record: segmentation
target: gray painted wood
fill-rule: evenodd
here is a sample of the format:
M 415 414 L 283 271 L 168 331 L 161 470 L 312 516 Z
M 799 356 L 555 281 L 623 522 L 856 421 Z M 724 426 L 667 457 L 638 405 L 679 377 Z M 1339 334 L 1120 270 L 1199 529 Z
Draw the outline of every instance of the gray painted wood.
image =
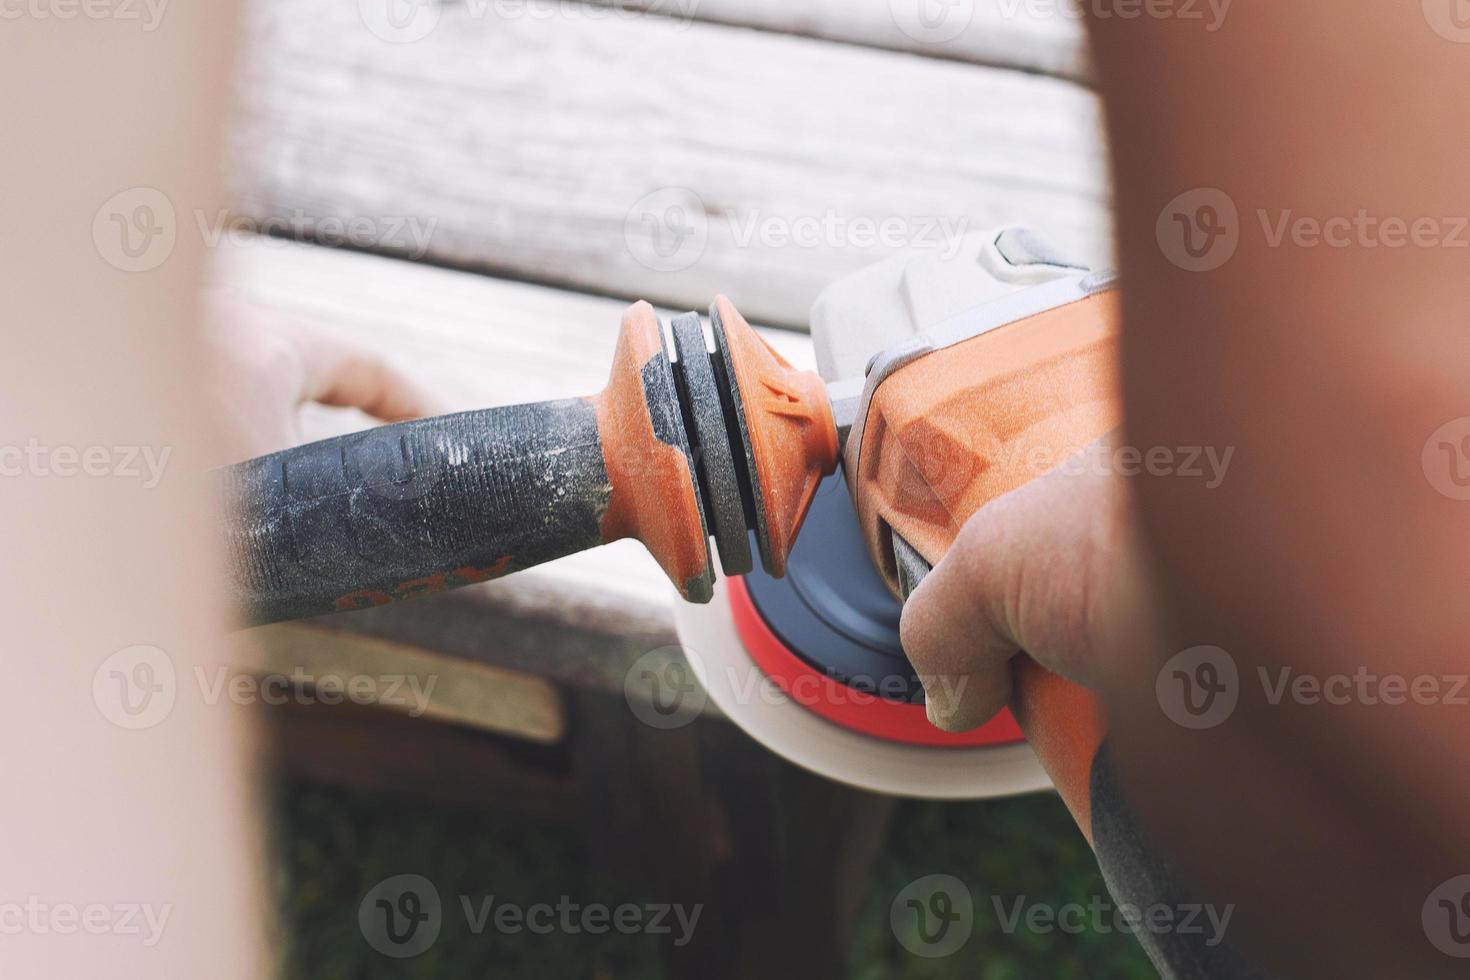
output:
M 1085 82 L 1092 76 L 1081 12 L 1070 0 L 597 0 L 614 12 L 603 16 L 635 16 L 634 11 L 647 10 L 684 21 L 703 20 L 823 39 L 1066 77 Z
M 703 308 L 717 291 L 727 292 L 754 320 L 801 326 L 818 291 L 833 280 L 902 249 L 944 250 L 959 234 L 1013 221 L 1041 228 L 1071 253 L 1101 265 L 1109 260 L 1108 195 L 1096 97 L 1083 87 L 1055 78 L 670 17 L 570 18 L 552 5 L 549 17 L 497 15 L 495 6 L 444 5 L 426 37 L 396 44 L 366 28 L 357 3 L 346 0 L 261 0 L 253 18 L 234 153 L 240 213 L 318 238 L 469 269 L 683 308 Z M 820 19 L 840 20 L 834 0 Z

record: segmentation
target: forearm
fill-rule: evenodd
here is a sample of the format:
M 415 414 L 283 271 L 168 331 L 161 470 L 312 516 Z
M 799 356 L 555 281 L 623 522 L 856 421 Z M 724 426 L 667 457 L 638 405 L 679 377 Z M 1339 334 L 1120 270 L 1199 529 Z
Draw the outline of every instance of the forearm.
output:
M 1439 494 L 1421 466 L 1421 452 L 1437 427 L 1470 412 L 1470 376 L 1465 311 L 1470 308 L 1470 235 L 1451 218 L 1470 215 L 1470 145 L 1463 128 L 1470 50 L 1433 32 L 1417 5 L 1305 2 L 1234 4 L 1217 32 L 1181 19 L 1094 19 L 1091 27 L 1113 144 L 1121 264 L 1125 279 L 1124 390 L 1127 439 L 1132 445 L 1234 449 L 1228 477 L 1214 490 L 1197 481 L 1145 476 L 1133 481 L 1138 511 L 1169 609 L 1167 634 L 1147 656 L 1120 657 L 1106 690 L 1129 791 L 1157 833 L 1209 890 L 1250 901 L 1239 926 L 1309 959 L 1300 969 L 1358 973 L 1380 952 L 1413 974 L 1403 955 L 1423 952 L 1427 970 L 1451 964 L 1423 940 L 1419 910 L 1434 884 L 1470 869 L 1462 818 L 1470 809 L 1470 709 L 1419 705 L 1271 703 L 1259 669 L 1274 679 L 1282 665 L 1318 678 L 1355 672 L 1438 677 L 1466 673 L 1470 618 L 1470 504 Z M 1154 680 L 1171 654 L 1200 643 L 1225 647 L 1239 667 L 1241 702 L 1230 722 L 1202 732 L 1183 731 L 1157 709 Z M 1177 194 L 1217 187 L 1237 211 L 1235 253 L 1208 272 L 1181 269 L 1207 242 L 1196 220 L 1193 243 L 1166 209 Z M 1302 217 L 1322 223 L 1333 239 L 1314 244 Z

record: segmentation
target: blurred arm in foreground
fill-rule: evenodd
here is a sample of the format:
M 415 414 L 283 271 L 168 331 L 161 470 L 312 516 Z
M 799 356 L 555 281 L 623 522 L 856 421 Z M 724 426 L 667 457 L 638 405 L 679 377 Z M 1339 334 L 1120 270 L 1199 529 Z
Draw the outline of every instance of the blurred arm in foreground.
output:
M 1202 898 L 1237 904 L 1231 937 L 1288 976 L 1448 976 L 1470 951 L 1470 873 L 1470 691 L 1463 682 L 1470 669 L 1470 356 L 1465 319 L 1470 308 L 1470 143 L 1463 137 L 1470 31 L 1456 31 L 1452 0 L 1405 5 L 1306 2 L 1235 5 L 1213 31 L 1175 5 L 1106 5 L 1112 17 L 1087 4 L 1112 143 L 1125 300 L 1123 445 L 1233 452 L 1227 477 L 1215 487 L 1171 473 L 1052 475 L 983 509 L 911 601 L 904 638 L 922 671 L 973 674 L 974 702 L 955 711 L 959 724 L 975 723 L 1004 701 L 1017 648 L 1103 691 L 1114 732 L 1110 738 L 1128 800 Z M 1178 724 L 1164 702 L 1185 696 L 1221 715 Z
M 195 671 L 223 664 L 224 606 L 217 595 L 204 471 L 208 432 L 197 297 L 206 251 L 195 229 L 195 208 L 214 214 L 221 198 L 214 176 L 226 101 L 234 4 L 176 4 L 148 31 L 137 21 L 14 7 L 0 35 L 1 127 L 5 133 L 4 228 L 0 233 L 7 353 L 1 360 L 5 581 L 0 593 L 9 699 L 0 721 L 0 768 L 9 789 L 0 854 L 5 879 L 0 974 L 8 978 L 95 977 L 136 980 L 176 977 L 248 978 L 264 972 L 248 731 L 243 709 L 202 697 Z

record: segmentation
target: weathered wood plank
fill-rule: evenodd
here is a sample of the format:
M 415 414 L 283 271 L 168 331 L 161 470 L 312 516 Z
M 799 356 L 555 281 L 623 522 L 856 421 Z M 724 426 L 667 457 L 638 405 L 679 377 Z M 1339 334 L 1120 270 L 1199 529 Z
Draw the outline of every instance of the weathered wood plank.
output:
M 604 16 L 633 16 L 633 11 L 648 10 L 679 19 L 708 21 L 888 49 L 1088 81 L 1092 73 L 1081 13 L 1070 0 L 797 0 L 597 0 L 615 11 Z
M 237 305 L 242 316 L 291 319 L 378 352 L 434 396 L 445 412 L 594 393 L 606 384 L 625 301 L 443 269 L 364 254 L 251 235 L 235 235 L 215 249 L 212 282 L 221 297 Z M 809 338 L 791 331 L 758 328 L 762 336 L 798 367 L 814 366 Z M 367 424 L 359 415 L 320 408 L 307 414 L 313 438 L 336 434 Z M 692 308 L 704 312 L 713 296 Z
M 963 232 L 1015 221 L 1042 229 L 1073 255 L 1102 264 L 1109 252 L 1108 196 L 1096 97 L 1078 85 L 1047 77 L 666 17 L 616 17 L 601 21 L 474 13 L 461 5 L 443 6 L 436 29 L 415 43 L 391 44 L 365 28 L 354 0 L 265 0 L 256 11 L 242 94 L 244 113 L 234 141 L 241 214 L 337 240 L 344 232 L 321 221 L 361 221 L 346 237 L 359 246 L 610 295 L 701 308 L 715 292 L 727 292 L 753 319 L 802 326 L 815 294 L 836 278 L 904 248 L 944 248 Z
M 389 711 L 355 705 L 309 705 L 289 702 L 268 707 L 262 714 L 261 736 L 270 771 L 352 791 L 407 800 L 417 805 L 451 806 L 524 814 L 543 821 L 566 822 L 578 813 L 579 790 L 573 777 L 541 762 L 540 756 L 557 750 L 492 737 L 471 728 L 411 718 Z
M 312 697 L 325 703 L 373 704 L 413 717 L 464 725 L 542 743 L 557 743 L 566 731 L 566 713 L 558 688 L 540 677 L 445 655 L 421 646 L 389 641 L 306 624 L 286 623 L 235 634 L 236 666 L 259 677 L 278 677 L 288 684 L 301 683 L 313 689 Z

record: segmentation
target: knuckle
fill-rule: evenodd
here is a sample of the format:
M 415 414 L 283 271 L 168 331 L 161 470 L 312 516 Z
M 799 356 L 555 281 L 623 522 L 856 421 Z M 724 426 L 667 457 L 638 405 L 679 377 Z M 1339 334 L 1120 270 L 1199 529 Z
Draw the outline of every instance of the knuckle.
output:
M 922 621 L 924 618 L 922 592 L 922 586 L 903 606 L 900 617 L 900 641 L 904 651 L 912 661 L 922 660 L 925 654 L 925 646 L 926 632 Z

